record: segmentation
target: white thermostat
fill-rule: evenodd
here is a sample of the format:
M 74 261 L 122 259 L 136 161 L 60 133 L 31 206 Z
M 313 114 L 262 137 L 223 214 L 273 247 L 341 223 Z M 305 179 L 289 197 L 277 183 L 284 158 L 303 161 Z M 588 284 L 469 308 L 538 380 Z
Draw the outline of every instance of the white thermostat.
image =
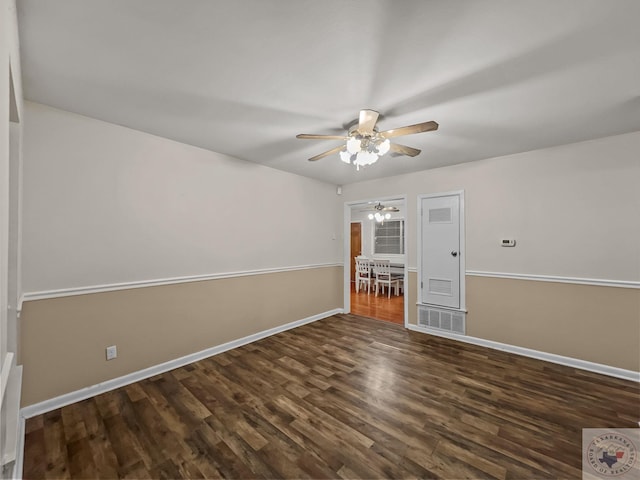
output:
M 501 246 L 506 247 L 514 247 L 516 243 L 515 239 L 502 239 L 501 242 Z

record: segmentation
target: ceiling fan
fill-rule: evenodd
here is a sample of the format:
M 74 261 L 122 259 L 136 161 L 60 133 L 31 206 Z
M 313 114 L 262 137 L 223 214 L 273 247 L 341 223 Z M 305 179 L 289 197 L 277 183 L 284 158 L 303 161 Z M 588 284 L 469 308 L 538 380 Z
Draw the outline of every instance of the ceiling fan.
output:
M 375 204 L 361 210 L 359 211 L 364 212 L 373 210 L 379 212 L 386 211 L 397 212 L 401 211 L 397 207 L 393 206 L 385 206 L 379 202 L 375 202 Z
M 357 169 L 361 167 L 375 163 L 379 157 L 390 151 L 397 154 L 414 157 L 419 154 L 421 150 L 392 142 L 388 139 L 400 136 L 438 130 L 438 123 L 430 121 L 380 132 L 376 127 L 379 115 L 377 111 L 364 109 L 360 111 L 358 123 L 349 129 L 346 135 L 331 135 L 299 134 L 296 138 L 303 139 L 332 140 L 343 140 L 347 143 L 309 158 L 309 161 L 315 161 L 338 152 L 342 161 L 346 163 L 355 165 Z
M 368 208 L 361 210 L 361 212 L 372 211 L 376 213 L 369 213 L 367 217 L 371 220 L 375 220 L 379 223 L 384 223 L 384 220 L 387 220 L 391 218 L 391 214 L 388 212 L 398 212 L 400 211 L 397 207 L 393 206 L 385 206 L 380 203 L 382 202 L 377 202 L 376 204 Z

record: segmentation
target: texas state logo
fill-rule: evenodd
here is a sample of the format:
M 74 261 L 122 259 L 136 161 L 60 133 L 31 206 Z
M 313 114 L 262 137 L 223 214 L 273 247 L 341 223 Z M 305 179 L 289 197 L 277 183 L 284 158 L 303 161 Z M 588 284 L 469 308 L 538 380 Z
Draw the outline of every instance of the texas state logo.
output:
M 640 466 L 637 447 L 640 429 L 583 429 L 583 448 L 584 452 L 583 465 L 583 478 L 605 478 L 640 479 Z

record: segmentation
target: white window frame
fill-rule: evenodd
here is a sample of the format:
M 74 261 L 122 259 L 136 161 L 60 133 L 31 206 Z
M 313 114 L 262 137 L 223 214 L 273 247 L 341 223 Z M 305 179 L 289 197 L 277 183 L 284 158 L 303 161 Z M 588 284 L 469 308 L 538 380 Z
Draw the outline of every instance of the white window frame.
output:
M 384 223 L 389 222 L 401 222 L 401 236 L 400 240 L 401 246 L 404 252 L 406 243 L 405 241 L 406 235 L 406 220 L 402 217 L 397 218 L 391 218 L 383 222 L 379 223 L 374 220 L 371 221 L 376 224 L 374 224 L 372 230 L 372 237 L 371 241 L 372 249 L 372 255 L 379 257 L 403 257 L 406 255 L 406 251 L 403 253 L 386 253 L 376 252 L 376 228 Z

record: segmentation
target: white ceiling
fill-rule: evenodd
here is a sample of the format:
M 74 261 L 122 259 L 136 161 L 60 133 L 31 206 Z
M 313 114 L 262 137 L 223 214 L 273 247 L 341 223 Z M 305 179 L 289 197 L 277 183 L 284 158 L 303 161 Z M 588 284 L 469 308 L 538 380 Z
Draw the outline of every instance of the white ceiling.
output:
M 640 0 L 389 0 L 17 0 L 24 90 L 27 99 L 335 184 L 349 183 L 640 130 Z M 338 145 L 332 141 L 296 140 L 297 133 L 337 134 L 365 107 L 382 113 L 378 126 L 382 130 L 435 119 L 441 126 L 438 131 L 397 138 L 399 142 L 423 150 L 417 158 L 385 156 L 376 164 L 358 172 L 334 155 L 312 163 L 307 158 Z

